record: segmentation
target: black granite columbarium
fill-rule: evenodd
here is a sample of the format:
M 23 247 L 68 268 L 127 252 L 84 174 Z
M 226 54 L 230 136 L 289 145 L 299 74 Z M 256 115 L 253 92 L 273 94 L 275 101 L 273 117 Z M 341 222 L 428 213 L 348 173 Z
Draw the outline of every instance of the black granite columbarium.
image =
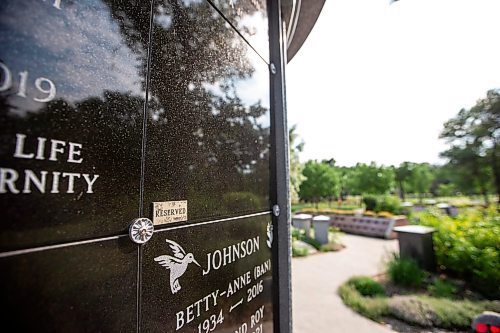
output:
M 138 249 L 125 237 L 112 240 L 37 252 L 4 258 L 0 258 L 0 290 L 2 331 L 7 332 L 131 332 L 136 330 L 137 304 L 137 263 Z
M 0 283 L 1 327 L 7 331 L 32 332 L 210 332 L 266 333 L 290 331 L 287 214 L 271 213 L 278 202 L 286 211 L 286 131 L 283 108 L 281 25 L 278 3 L 260 0 L 221 1 L 193 0 L 4 0 L 0 2 Z M 151 219 L 155 229 L 150 242 L 135 244 L 129 236 L 129 225 L 134 218 Z M 274 56 L 274 67 L 270 76 L 270 64 Z M 276 18 L 270 26 L 268 16 Z M 277 41 L 271 49 L 268 41 Z
M 130 220 L 138 215 L 142 126 L 142 115 L 144 106 L 146 62 L 150 7 L 147 1 L 81 1 L 3 0 L 0 4 L 0 186 L 2 221 L 2 231 L 0 235 L 0 250 L 4 251 L 115 234 L 125 230 Z
M 269 155 L 270 151 L 269 76 L 268 66 L 261 58 L 227 23 L 207 1 L 195 1 L 182 5 L 175 1 L 162 1 L 155 8 L 155 19 L 153 23 L 154 41 L 151 64 L 150 102 L 148 106 L 146 169 L 145 178 L 145 203 L 175 200 L 187 200 L 189 222 L 261 212 L 269 209 Z
M 218 11 L 219 10 L 227 19 L 229 24 L 236 28 L 237 32 L 241 34 L 266 62 L 269 62 L 269 45 L 267 4 L 265 0 L 242 0 L 236 1 L 212 0 L 212 2 Z
M 142 324 L 146 332 L 273 332 L 272 272 L 271 255 L 272 238 L 271 223 L 271 215 L 265 215 L 220 222 L 210 223 L 158 232 L 152 240 L 145 245 L 143 260 Z

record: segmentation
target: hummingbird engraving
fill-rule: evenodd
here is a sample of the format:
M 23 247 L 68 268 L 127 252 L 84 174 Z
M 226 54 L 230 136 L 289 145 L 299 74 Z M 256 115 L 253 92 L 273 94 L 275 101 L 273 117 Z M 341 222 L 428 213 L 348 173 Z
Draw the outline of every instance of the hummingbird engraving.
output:
M 195 259 L 192 253 L 186 254 L 185 250 L 178 244 L 172 240 L 166 239 L 166 243 L 169 245 L 173 252 L 174 256 L 166 255 L 161 255 L 153 259 L 168 270 L 170 270 L 170 287 L 173 294 L 177 293 L 181 288 L 179 281 L 179 278 L 186 272 L 187 268 L 190 263 L 194 263 L 200 267 L 202 266 L 198 263 Z

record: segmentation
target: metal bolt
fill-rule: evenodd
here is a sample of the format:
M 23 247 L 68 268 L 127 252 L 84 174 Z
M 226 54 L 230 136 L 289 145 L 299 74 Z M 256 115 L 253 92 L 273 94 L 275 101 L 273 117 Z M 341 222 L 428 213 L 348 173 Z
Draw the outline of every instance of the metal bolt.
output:
M 135 243 L 140 244 L 144 244 L 152 238 L 154 230 L 154 226 L 151 220 L 147 218 L 137 218 L 130 223 L 129 230 L 129 236 L 131 240 Z
M 273 208 L 273 213 L 277 218 L 280 214 L 280 209 L 279 205 L 274 205 Z
M 275 63 L 271 63 L 270 65 L 270 69 L 272 74 L 276 74 L 277 73 L 276 66 L 273 64 Z

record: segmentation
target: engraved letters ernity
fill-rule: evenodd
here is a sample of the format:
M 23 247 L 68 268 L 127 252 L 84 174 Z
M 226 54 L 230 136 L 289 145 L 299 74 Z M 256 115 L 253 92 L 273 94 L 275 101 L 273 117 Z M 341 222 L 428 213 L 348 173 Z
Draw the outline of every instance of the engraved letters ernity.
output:
M 38 172 L 28 169 L 21 171 L 17 171 L 16 169 L 0 167 L 0 194 L 7 193 L 17 194 L 22 193 L 32 193 L 33 190 L 43 194 L 48 193 L 54 194 L 61 193 L 75 193 L 75 183 L 83 184 L 84 188 L 83 192 L 89 194 L 93 193 L 95 183 L 100 175 L 94 174 L 57 171 L 50 172 L 43 170 Z M 55 162 L 65 159 L 69 163 L 81 164 L 84 159 L 82 155 L 83 144 L 70 142 L 60 140 L 41 137 L 36 137 L 36 149 L 30 149 L 26 147 L 26 143 L 27 135 L 17 132 L 13 158 L 26 159 L 45 160 Z

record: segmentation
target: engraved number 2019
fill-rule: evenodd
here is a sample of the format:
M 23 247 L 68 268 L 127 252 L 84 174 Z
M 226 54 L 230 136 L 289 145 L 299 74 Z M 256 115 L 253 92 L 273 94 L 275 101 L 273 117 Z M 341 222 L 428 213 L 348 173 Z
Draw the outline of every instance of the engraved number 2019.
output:
M 56 86 L 49 78 L 39 77 L 35 79 L 34 84 L 37 90 L 43 94 L 43 96 L 33 97 L 33 100 L 37 102 L 48 102 L 54 99 L 56 95 Z M 13 78 L 11 70 L 4 64 L 0 62 L 0 68 L 3 73 L 3 80 L 0 84 L 0 92 L 8 91 L 13 85 Z M 17 91 L 17 96 L 27 98 L 26 93 L 29 75 L 28 71 L 23 71 L 18 73 L 19 75 L 19 83 Z

